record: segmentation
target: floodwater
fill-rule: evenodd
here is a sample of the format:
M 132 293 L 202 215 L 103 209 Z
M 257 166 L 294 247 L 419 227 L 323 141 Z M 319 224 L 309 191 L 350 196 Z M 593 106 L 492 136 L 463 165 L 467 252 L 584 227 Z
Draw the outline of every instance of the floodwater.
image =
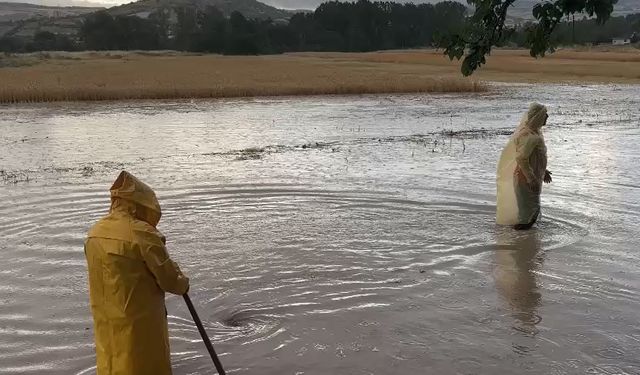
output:
M 640 86 L 531 86 L 513 85 L 482 95 L 430 95 L 286 98 L 238 100 L 0 106 L 0 374 L 91 374 L 95 372 L 91 315 L 89 311 L 83 238 L 89 226 L 108 211 L 108 188 L 122 168 L 133 172 L 156 189 L 165 213 L 160 228 L 167 236 L 170 251 L 193 282 L 190 293 L 229 374 L 640 374 Z M 543 217 L 536 230 L 520 233 L 494 225 L 495 165 L 501 149 L 533 99 L 549 105 L 550 117 L 546 138 L 554 181 L 543 190 Z M 214 369 L 181 298 L 170 296 L 168 306 L 174 374 L 212 374 Z

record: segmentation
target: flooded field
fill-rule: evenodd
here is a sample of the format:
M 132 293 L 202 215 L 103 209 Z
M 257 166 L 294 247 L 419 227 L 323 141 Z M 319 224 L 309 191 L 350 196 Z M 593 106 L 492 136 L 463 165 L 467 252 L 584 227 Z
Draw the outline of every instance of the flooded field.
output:
M 121 169 L 128 169 L 155 188 L 165 212 L 159 228 L 167 235 L 169 250 L 191 280 L 191 295 L 229 374 L 640 374 L 640 146 L 640 88 L 636 86 L 511 86 L 486 94 L 292 98 L 179 102 L 147 102 L 3 106 L 0 116 L 0 374 L 91 374 L 95 372 L 91 315 L 89 311 L 83 239 L 88 227 L 108 211 L 108 187 Z M 543 190 L 543 218 L 535 231 L 520 233 L 495 226 L 495 166 L 501 149 L 530 102 L 536 100 L 550 106 L 546 139 L 554 182 Z M 214 369 L 181 298 L 168 298 L 174 374 L 212 374 Z

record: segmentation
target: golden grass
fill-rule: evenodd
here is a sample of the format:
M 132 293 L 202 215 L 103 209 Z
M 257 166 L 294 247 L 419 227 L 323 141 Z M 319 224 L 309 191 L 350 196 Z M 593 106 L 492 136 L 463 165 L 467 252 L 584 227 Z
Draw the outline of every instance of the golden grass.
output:
M 543 58 L 535 59 L 530 56 L 528 51 L 520 50 L 496 50 L 487 59 L 487 64 L 474 74 L 476 78 L 487 81 L 531 83 L 541 82 L 552 83 L 626 83 L 635 84 L 640 83 L 640 49 L 621 48 L 608 51 L 590 50 L 562 50 Z M 459 66 L 445 59 L 440 58 L 436 51 L 407 51 L 400 52 L 365 54 L 358 59 L 371 62 L 385 62 L 395 64 L 415 64 L 428 66 L 436 73 L 444 74 Z M 358 58 L 354 54 L 349 58 Z
M 294 95 L 444 92 L 480 92 L 488 90 L 483 81 L 521 82 L 614 83 L 640 83 L 640 50 L 627 49 L 618 51 L 561 51 L 542 59 L 530 58 L 527 51 L 495 51 L 488 59 L 488 64 L 471 79 L 461 78 L 459 71 L 459 62 L 451 62 L 439 52 L 426 50 L 364 53 L 304 53 L 270 56 L 228 56 L 167 53 L 101 53 L 51 54 L 34 62 L 34 55 L 14 57 L 10 67 L 0 68 L 0 102 L 29 102 L 52 101 L 197 98 Z M 20 66 L 20 59 L 24 59 L 28 65 Z
M 486 86 L 474 79 L 466 79 L 450 74 L 446 76 L 433 75 L 427 67 L 402 64 L 394 65 L 354 61 L 343 61 L 313 56 L 293 55 L 237 57 L 210 55 L 153 55 L 132 53 L 106 54 L 81 54 L 77 60 L 52 58 L 36 65 L 0 69 L 0 102 L 19 102 L 188 98 L 207 98 L 261 96 L 427 92 L 475 92 L 486 91 Z

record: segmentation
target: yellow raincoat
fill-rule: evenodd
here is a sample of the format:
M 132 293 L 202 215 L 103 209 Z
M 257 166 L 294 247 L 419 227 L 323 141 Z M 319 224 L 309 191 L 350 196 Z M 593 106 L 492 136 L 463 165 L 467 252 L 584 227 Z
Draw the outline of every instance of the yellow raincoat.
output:
M 540 104 L 534 103 L 530 107 L 527 113 L 502 152 L 497 171 L 497 223 L 503 225 L 524 225 L 534 223 L 540 212 L 540 196 L 547 165 L 547 150 L 541 128 L 545 125 L 548 116 L 546 107 Z
M 152 189 L 124 170 L 111 187 L 111 212 L 91 228 L 85 243 L 85 253 L 88 265 L 91 310 L 94 318 L 94 325 L 98 375 L 171 375 L 171 369 L 168 330 L 165 303 L 165 292 L 181 295 L 188 291 L 189 282 L 169 256 L 165 246 L 165 238 L 156 228 L 161 216 L 160 206 Z

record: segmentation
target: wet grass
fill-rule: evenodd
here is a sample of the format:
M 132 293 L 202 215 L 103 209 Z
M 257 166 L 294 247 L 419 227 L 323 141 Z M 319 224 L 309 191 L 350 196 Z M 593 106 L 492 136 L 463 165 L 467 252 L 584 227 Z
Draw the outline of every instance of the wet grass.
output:
M 250 160 L 258 160 L 262 158 L 264 153 L 265 153 L 265 149 L 263 148 L 248 148 L 239 151 L 239 155 L 235 159 L 239 161 Z
M 12 184 L 12 185 L 24 182 L 30 182 L 30 176 L 25 172 L 15 172 L 3 170 L 0 170 L 0 180 L 4 184 Z

